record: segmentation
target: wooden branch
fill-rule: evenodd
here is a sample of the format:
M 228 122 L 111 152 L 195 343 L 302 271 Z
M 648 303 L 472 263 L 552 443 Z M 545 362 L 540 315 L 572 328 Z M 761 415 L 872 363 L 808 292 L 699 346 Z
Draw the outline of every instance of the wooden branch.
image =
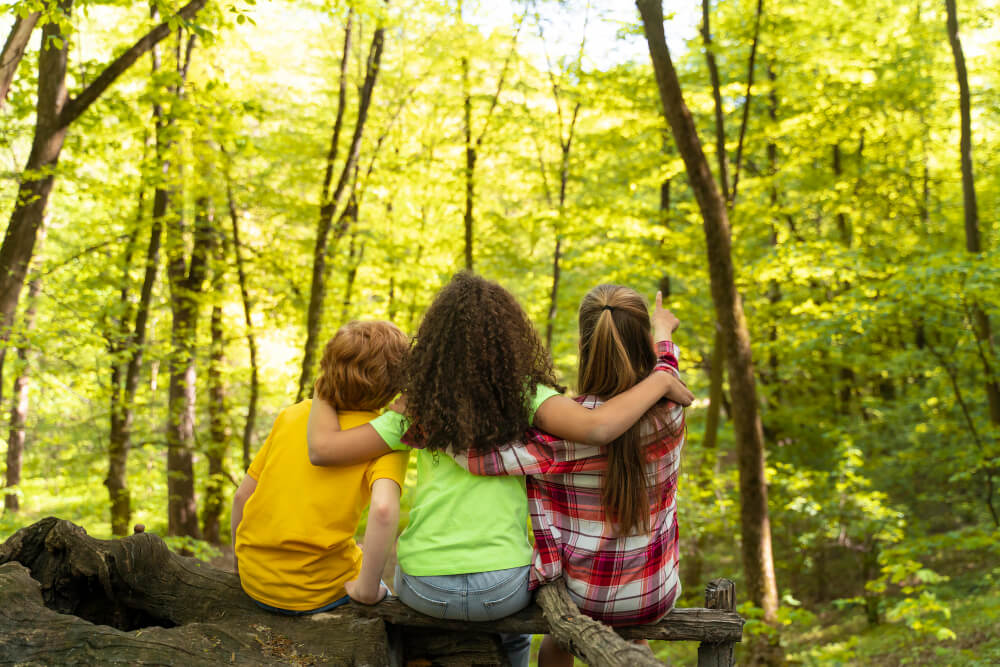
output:
M 615 632 L 624 639 L 649 639 L 670 641 L 741 642 L 743 621 L 739 614 L 732 610 L 693 608 L 675 608 L 663 619 L 655 624 L 614 628 Z M 378 617 L 390 623 L 412 627 L 467 632 L 485 632 L 523 634 L 547 634 L 551 632 L 551 628 L 540 607 L 534 604 L 517 613 L 499 620 L 479 623 L 438 619 L 421 614 L 407 607 L 396 598 L 390 596 L 376 606 L 352 605 L 360 616 Z
M 18 66 L 24 54 L 27 44 L 40 16 L 40 12 L 33 12 L 22 18 L 17 16 L 0 55 L 0 108 L 2 108 L 7 96 Z
M 731 667 L 734 663 L 734 644 L 730 642 L 721 642 L 703 641 L 700 645 L 698 651 L 698 667 Z M 735 587 L 733 582 L 727 579 L 716 579 L 709 583 L 705 591 L 706 607 L 715 610 L 726 610 L 731 611 L 735 609 Z
M 570 598 L 562 579 L 545 585 L 537 592 L 537 600 L 550 627 L 551 634 L 563 648 L 587 663 L 595 665 L 648 666 L 664 664 L 654 657 L 648 646 L 628 642 L 618 635 L 609 627 L 582 614 Z
M 60 127 L 67 127 L 74 121 L 120 76 L 156 44 L 168 36 L 171 32 L 170 21 L 160 24 L 151 30 L 106 67 L 81 93 L 67 102 L 60 115 L 59 122 Z M 176 17 L 189 22 L 205 5 L 208 0 L 193 0 L 176 12 Z

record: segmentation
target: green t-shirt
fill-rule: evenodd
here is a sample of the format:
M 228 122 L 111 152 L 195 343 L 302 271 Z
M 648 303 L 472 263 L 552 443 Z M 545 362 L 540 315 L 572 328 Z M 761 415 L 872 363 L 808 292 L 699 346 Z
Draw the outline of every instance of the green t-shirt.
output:
M 532 549 L 528 537 L 527 497 L 524 477 L 488 477 L 472 475 L 444 454 L 417 449 L 418 474 L 415 501 L 410 513 L 409 523 L 398 541 L 398 560 L 402 570 L 413 576 L 427 576 L 475 573 L 530 565 Z M 369 423 L 393 450 L 409 449 L 400 441 L 410 422 L 399 413 L 388 411 Z M 546 385 L 538 385 L 530 402 L 529 417 L 532 421 L 539 406 L 558 392 Z

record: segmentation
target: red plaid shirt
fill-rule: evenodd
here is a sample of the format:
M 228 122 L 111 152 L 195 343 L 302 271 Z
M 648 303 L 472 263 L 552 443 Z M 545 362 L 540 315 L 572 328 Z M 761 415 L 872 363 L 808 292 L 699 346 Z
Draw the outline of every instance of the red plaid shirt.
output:
M 681 590 L 678 574 L 678 538 L 675 491 L 685 428 L 683 407 L 670 403 L 668 414 L 673 423 L 668 435 L 647 444 L 645 469 L 649 501 L 650 533 L 619 536 L 612 521 L 606 517 L 600 500 L 607 463 L 606 448 L 565 441 L 532 428 L 523 440 L 489 451 L 473 450 L 454 459 L 476 475 L 527 475 L 527 493 L 535 541 L 530 588 L 563 576 L 572 599 L 584 613 L 612 625 L 646 624 L 661 619 L 672 607 Z M 656 369 L 677 374 L 677 347 L 669 341 L 657 343 L 660 357 Z M 663 433 L 666 425 L 652 422 L 652 417 L 645 419 L 643 429 L 650 434 Z M 591 395 L 575 399 L 587 408 L 596 408 L 603 401 Z

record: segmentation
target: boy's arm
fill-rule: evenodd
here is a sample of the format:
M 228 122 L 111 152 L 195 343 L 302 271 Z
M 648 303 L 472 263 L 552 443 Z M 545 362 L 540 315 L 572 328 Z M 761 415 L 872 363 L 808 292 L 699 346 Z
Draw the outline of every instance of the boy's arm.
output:
M 690 405 L 694 396 L 677 376 L 676 346 L 672 342 L 672 332 L 680 325 L 677 319 L 669 310 L 662 308 L 662 295 L 658 291 L 652 321 L 660 357 L 653 373 L 632 388 L 608 400 L 596 409 L 590 410 L 564 396 L 553 396 L 541 404 L 535 413 L 534 426 L 565 440 L 592 445 L 605 445 L 621 435 L 636 422 L 664 395 L 680 405 Z
M 307 437 L 310 462 L 318 466 L 341 465 L 350 465 L 367 461 L 392 451 L 374 428 L 368 424 L 341 431 L 336 410 L 328 402 L 315 397 L 312 401 L 307 428 Z
M 233 547 L 235 558 L 236 536 L 237 529 L 243 517 L 244 506 L 257 487 L 257 481 L 249 475 L 246 475 L 234 494 L 231 515 L 231 543 Z M 238 572 L 238 562 L 234 561 L 237 574 Z
M 365 604 L 374 604 L 382 600 L 388 591 L 381 583 L 381 576 L 386 564 L 391 547 L 396 537 L 399 515 L 400 486 L 393 479 L 379 478 L 372 484 L 372 495 L 363 547 L 364 549 L 361 571 L 357 579 L 346 582 L 345 589 L 352 600 Z

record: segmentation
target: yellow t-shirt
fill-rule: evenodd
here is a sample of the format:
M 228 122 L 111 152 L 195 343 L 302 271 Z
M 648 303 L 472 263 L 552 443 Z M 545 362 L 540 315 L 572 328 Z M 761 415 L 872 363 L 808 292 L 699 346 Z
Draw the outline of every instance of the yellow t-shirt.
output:
M 238 560 L 242 587 L 255 600 L 284 610 L 307 611 L 322 607 L 344 596 L 344 583 L 357 577 L 363 555 L 353 538 L 359 518 L 370 500 L 372 484 L 378 479 L 391 479 L 403 486 L 407 463 L 407 453 L 392 453 L 369 462 L 350 466 L 318 467 L 309 462 L 306 432 L 311 400 L 305 400 L 282 411 L 277 418 L 269 436 L 246 472 L 257 481 L 257 487 L 245 504 L 243 517 L 237 528 L 235 551 Z M 374 412 L 346 412 L 339 412 L 340 427 L 345 429 L 364 424 L 376 416 Z

